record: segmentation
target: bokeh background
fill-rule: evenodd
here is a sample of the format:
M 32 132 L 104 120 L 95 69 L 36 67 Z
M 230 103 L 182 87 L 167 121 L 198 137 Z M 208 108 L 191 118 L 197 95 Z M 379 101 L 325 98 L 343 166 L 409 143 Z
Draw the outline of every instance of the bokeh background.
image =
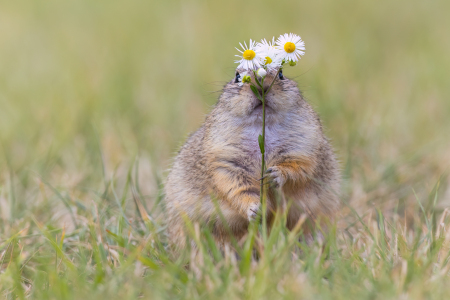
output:
M 91 266 L 67 277 L 78 292 L 88 287 L 102 296 L 141 295 L 140 287 L 133 290 L 133 284 L 141 283 L 151 293 L 156 289 L 164 289 L 185 272 L 182 266 L 174 273 L 154 273 L 154 287 L 144 282 L 137 262 L 135 271 L 123 271 L 123 281 L 111 271 L 125 256 L 111 262 L 115 241 L 123 236 L 128 242 L 146 238 L 150 233 L 137 223 L 144 209 L 157 221 L 163 183 L 173 157 L 188 135 L 200 125 L 220 94 L 222 86 L 234 77 L 236 46 L 245 40 L 257 40 L 291 32 L 299 34 L 306 43 L 306 54 L 295 68 L 285 68 L 285 76 L 295 79 L 306 98 L 318 112 L 340 160 L 343 174 L 343 201 L 355 209 L 372 228 L 377 209 L 402 226 L 410 221 L 410 238 L 426 225 L 417 221 L 420 210 L 416 202 L 422 202 L 428 211 L 435 199 L 432 209 L 439 212 L 450 205 L 450 186 L 447 174 L 450 166 L 450 1 L 444 0 L 355 1 L 351 0 L 279 1 L 113 0 L 17 0 L 0 1 L 0 283 L 12 282 L 7 291 L 45 292 L 44 285 L 60 290 L 59 299 L 69 295 L 67 283 L 53 264 L 58 255 L 47 241 L 61 242 L 61 249 L 80 267 Z M 342 277 L 340 294 L 342 299 L 357 286 L 360 293 L 375 293 L 385 287 L 390 293 L 392 283 L 406 273 L 393 265 L 392 274 L 389 266 L 383 276 L 366 281 L 377 269 L 367 271 L 367 277 Z M 295 291 L 323 291 L 322 276 L 315 281 L 296 281 L 291 286 Z M 420 275 L 408 275 L 412 287 L 431 293 L 445 285 L 413 284 L 426 282 Z M 185 290 L 188 298 L 199 291 L 195 281 L 183 291 L 183 284 L 172 286 L 175 296 Z M 364 270 L 363 258 L 350 254 L 348 271 L 357 265 Z M 344 229 L 356 224 L 345 218 L 351 210 L 343 205 Z M 114 275 L 103 281 L 106 287 L 96 289 L 104 270 Z M 258 281 L 274 291 L 278 289 L 277 280 Z M 87 299 L 96 295 L 87 289 L 77 297 Z M 427 266 L 420 257 L 409 266 Z M 127 221 L 141 230 L 127 231 Z M 220 283 L 217 294 L 226 295 Z M 90 248 L 97 243 L 107 248 Z M 209 291 L 209 282 L 201 286 Z
M 164 179 L 174 154 L 188 134 L 199 126 L 219 95 L 222 86 L 233 77 L 235 48 L 243 40 L 269 38 L 287 32 L 299 33 L 306 43 L 306 54 L 296 67 L 285 70 L 286 76 L 296 79 L 305 96 L 319 113 L 341 161 L 349 195 L 357 191 L 365 197 L 376 189 L 384 195 L 390 191 L 385 185 L 406 192 L 398 186 L 418 181 L 425 186 L 434 184 L 449 166 L 450 154 L 450 50 L 448 1 L 235 1 L 126 1 L 109 0 L 25 1 L 2 1 L 0 8 L 0 154 L 2 217 L 10 221 L 25 215 L 33 205 L 37 176 L 74 192 L 80 189 L 96 189 L 103 180 L 123 171 L 139 160 L 142 185 L 150 197 L 158 193 L 158 184 Z

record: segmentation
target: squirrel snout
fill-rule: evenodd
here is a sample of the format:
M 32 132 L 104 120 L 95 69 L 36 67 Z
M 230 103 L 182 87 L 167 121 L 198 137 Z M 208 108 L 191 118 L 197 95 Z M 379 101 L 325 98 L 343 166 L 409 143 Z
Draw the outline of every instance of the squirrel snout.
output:
M 263 89 L 264 87 L 264 94 L 267 94 L 268 91 L 270 86 L 270 83 L 268 83 L 264 82 Z M 257 89 L 260 94 L 262 94 L 262 88 L 258 86 Z
M 269 91 L 271 84 L 272 86 L 273 81 L 277 80 L 278 74 L 278 72 L 274 70 L 269 70 L 266 75 L 264 81 L 263 87 L 264 89 L 264 93 L 266 93 Z M 255 74 L 250 74 L 251 77 L 254 84 L 260 93 L 262 93 L 262 90 L 260 86 L 254 81 L 256 81 Z M 258 77 L 258 81 L 262 79 Z

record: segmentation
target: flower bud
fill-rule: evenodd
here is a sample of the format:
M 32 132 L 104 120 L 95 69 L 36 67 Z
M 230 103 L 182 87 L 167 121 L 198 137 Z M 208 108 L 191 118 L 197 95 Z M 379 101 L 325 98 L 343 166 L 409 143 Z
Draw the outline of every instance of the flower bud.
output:
M 251 81 L 251 77 L 248 75 L 244 75 L 242 79 L 242 82 L 245 83 L 250 83 Z
M 257 73 L 258 76 L 261 77 L 261 78 L 266 76 L 267 74 L 266 70 L 263 68 L 259 68 L 256 73 Z

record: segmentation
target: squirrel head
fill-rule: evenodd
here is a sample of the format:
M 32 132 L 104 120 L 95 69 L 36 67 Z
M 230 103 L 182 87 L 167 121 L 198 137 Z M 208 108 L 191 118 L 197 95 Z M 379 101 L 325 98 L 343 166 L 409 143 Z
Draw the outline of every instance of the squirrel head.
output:
M 225 111 L 228 116 L 235 119 L 237 118 L 246 123 L 258 123 L 262 122 L 262 103 L 254 94 L 251 89 L 250 84 L 246 84 L 240 85 L 240 77 L 245 71 L 241 69 L 237 69 L 235 73 L 235 78 L 226 84 L 220 97 L 217 105 L 220 109 L 221 113 Z M 286 117 L 286 113 L 297 111 L 302 99 L 300 92 L 295 82 L 283 76 L 282 70 L 278 73 L 276 69 L 268 71 L 264 81 L 264 90 L 267 91 L 273 81 L 273 85 L 265 96 L 266 101 L 265 106 L 267 123 L 277 122 L 278 118 Z M 246 73 L 251 77 L 252 82 L 261 92 L 261 88 L 257 85 L 254 77 L 254 73 L 251 71 Z

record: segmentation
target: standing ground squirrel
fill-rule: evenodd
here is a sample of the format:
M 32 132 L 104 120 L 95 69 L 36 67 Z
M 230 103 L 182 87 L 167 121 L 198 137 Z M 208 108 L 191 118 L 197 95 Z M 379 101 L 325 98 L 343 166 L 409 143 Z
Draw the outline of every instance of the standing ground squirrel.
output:
M 168 216 L 169 242 L 180 250 L 186 244 L 186 217 L 193 222 L 208 224 L 218 245 L 222 246 L 229 242 L 229 229 L 238 240 L 245 235 L 250 221 L 255 217 L 260 208 L 260 199 L 261 155 L 257 138 L 262 132 L 262 104 L 253 93 L 248 84 L 240 86 L 238 81 L 243 70 L 237 69 L 235 78 L 226 84 L 216 106 L 206 118 L 205 122 L 196 132 L 191 135 L 178 153 L 165 185 L 165 200 Z M 334 217 L 340 204 L 338 196 L 340 181 L 338 166 L 333 150 L 323 132 L 321 123 L 317 114 L 303 98 L 295 82 L 284 77 L 282 72 L 271 71 L 267 73 L 264 89 L 277 76 L 273 85 L 266 97 L 266 136 L 265 145 L 267 174 L 272 184 L 268 192 L 268 221 L 272 217 L 277 205 L 274 189 L 278 189 L 290 203 L 286 226 L 291 230 L 304 212 L 313 220 L 322 217 Z M 218 206 L 224 218 L 220 217 L 217 211 Z M 229 224 L 225 227 L 224 220 Z

